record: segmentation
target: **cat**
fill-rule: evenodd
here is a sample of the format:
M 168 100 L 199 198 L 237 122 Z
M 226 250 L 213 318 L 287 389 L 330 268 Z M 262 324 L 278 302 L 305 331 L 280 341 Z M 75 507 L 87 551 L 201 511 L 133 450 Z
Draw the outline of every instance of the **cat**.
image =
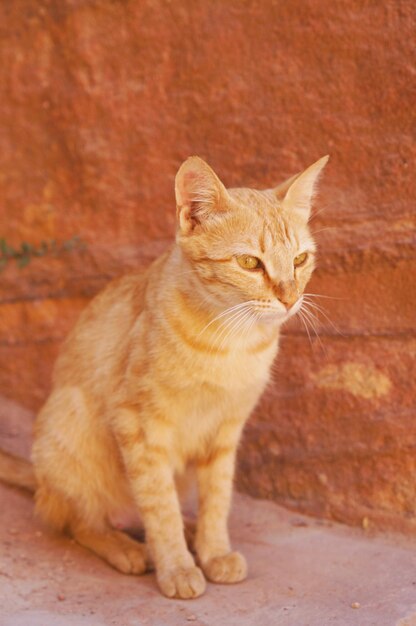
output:
M 32 465 L 9 455 L 0 455 L 0 479 L 35 490 L 36 512 L 53 528 L 70 533 L 78 543 L 94 552 L 122 573 L 142 574 L 152 561 L 160 590 L 169 598 L 195 598 L 204 592 L 207 580 L 218 583 L 235 583 L 247 577 L 247 565 L 244 556 L 231 548 L 227 527 L 237 447 L 245 423 L 265 387 L 278 349 L 280 325 L 301 309 L 303 291 L 315 268 L 315 244 L 308 225 L 316 182 L 329 157 L 325 157 L 278 187 L 262 191 L 246 188 L 226 189 L 211 167 L 199 157 L 189 157 L 176 174 L 177 241 L 145 271 L 113 281 L 90 302 L 64 344 L 55 366 L 52 391 L 36 420 Z M 186 543 L 178 491 L 179 479 L 193 470 L 198 489 L 198 513 L 193 556 Z M 145 543 L 139 543 L 120 530 L 114 520 L 139 513 L 145 530 Z

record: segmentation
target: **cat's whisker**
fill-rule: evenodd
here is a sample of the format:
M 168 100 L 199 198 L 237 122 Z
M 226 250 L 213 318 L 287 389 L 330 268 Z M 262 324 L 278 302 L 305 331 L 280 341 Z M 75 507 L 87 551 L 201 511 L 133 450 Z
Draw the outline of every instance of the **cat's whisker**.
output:
M 302 310 L 299 310 L 298 312 L 299 318 L 302 322 L 304 326 L 310 343 L 311 347 L 313 347 L 313 345 L 310 334 L 308 326 L 306 320 L 305 322 L 305 317 L 303 314 Z
M 330 226 L 328 227 L 324 227 L 322 228 L 311 232 L 311 236 L 312 234 L 313 236 L 321 232 L 322 232 L 330 230 L 339 229 L 339 227 L 334 226 Z
M 320 305 L 315 302 L 311 301 L 308 297 L 305 297 L 304 300 L 304 305 L 312 307 L 321 313 L 325 313 L 325 309 Z
M 212 342 L 212 347 L 221 350 L 218 347 L 218 343 L 231 326 L 231 329 L 239 319 L 244 316 L 247 311 L 248 304 L 243 309 L 239 309 L 233 312 L 232 315 L 221 324 L 214 335 Z
M 221 314 L 217 319 L 211 320 L 212 322 L 219 321 L 218 327 L 215 330 L 213 334 L 211 343 L 215 343 L 221 336 L 224 331 L 233 323 L 234 319 L 244 312 L 247 306 L 245 303 L 244 306 L 238 307 L 234 310 L 224 312 L 224 315 Z M 202 330 L 198 335 L 198 337 L 202 334 Z
M 330 318 L 324 308 L 316 303 L 312 302 L 307 298 L 304 301 L 306 305 L 312 307 L 324 317 L 329 323 L 335 331 L 336 333 L 342 335 L 340 336 L 345 336 Z
M 222 320 L 218 329 L 222 332 L 216 338 L 219 339 L 224 331 L 230 327 L 235 321 L 245 314 L 248 309 L 248 305 L 243 306 L 245 307 L 240 307 L 236 310 L 231 312 L 228 318 Z M 215 333 L 214 336 L 215 337 Z
M 221 345 L 221 349 L 229 342 L 233 339 L 238 336 L 239 331 L 246 329 L 246 323 L 249 321 L 253 314 L 253 309 L 247 309 L 245 313 L 234 325 L 223 339 Z
M 219 347 L 218 348 L 218 353 L 220 353 L 222 349 L 226 344 L 227 340 L 231 338 L 232 336 L 236 334 L 240 327 L 244 325 L 245 321 L 247 321 L 251 315 L 251 310 L 246 309 L 241 316 L 234 321 L 234 323 L 228 331 L 223 338 Z
M 320 298 L 336 300 L 346 300 L 346 298 L 336 297 L 325 295 L 318 294 L 312 293 L 304 293 L 303 296 Z
M 313 212 L 309 220 L 309 224 L 310 223 L 313 221 L 322 213 L 328 208 L 326 207 L 322 207 L 321 209 L 313 211 Z
M 241 340 L 244 340 L 244 348 L 247 344 L 247 343 L 251 329 L 258 320 L 258 313 L 255 311 L 251 310 L 250 315 L 247 321 L 248 322 L 242 330 L 240 337 Z
M 324 353 L 326 353 L 326 351 L 323 344 L 318 332 L 317 325 L 318 323 L 319 325 L 319 320 L 305 305 L 302 307 L 303 313 L 309 320 L 310 325 L 313 330 L 315 333 L 317 339 Z
M 220 319 L 233 311 L 244 307 L 251 303 L 253 301 L 245 301 L 245 302 L 234 305 L 226 309 L 213 318 L 200 332 L 197 336 L 198 337 L 204 333 L 214 322 Z
M 255 318 L 256 312 L 252 311 L 247 321 L 241 328 L 241 332 L 237 338 L 241 343 L 241 346 L 245 349 L 246 349 L 250 331 L 254 324 L 256 320 L 256 316 Z
M 321 323 L 319 319 L 314 313 L 315 312 L 311 311 L 308 307 L 312 304 L 311 303 L 304 300 L 302 304 L 302 309 L 304 313 L 308 313 L 313 319 L 316 322 Z
M 221 353 L 222 349 L 225 348 L 228 342 L 231 343 L 231 339 L 232 341 L 238 333 L 240 329 L 245 327 L 245 323 L 250 317 L 248 310 L 245 315 L 241 318 L 229 329 L 228 333 L 224 336 L 219 348 L 219 353 Z
M 253 310 L 251 323 L 249 324 L 244 335 L 245 339 L 245 343 L 244 345 L 246 346 L 250 336 L 250 332 L 253 327 L 259 320 L 261 316 L 261 315 L 258 311 L 254 311 Z

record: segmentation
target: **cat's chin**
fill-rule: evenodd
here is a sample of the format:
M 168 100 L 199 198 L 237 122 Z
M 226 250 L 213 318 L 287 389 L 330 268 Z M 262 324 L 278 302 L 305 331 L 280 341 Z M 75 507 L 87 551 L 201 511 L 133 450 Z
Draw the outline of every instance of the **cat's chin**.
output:
M 266 312 L 262 311 L 260 320 L 259 321 L 263 323 L 270 324 L 280 325 L 289 319 L 291 315 L 290 312 L 284 311 L 268 311 Z

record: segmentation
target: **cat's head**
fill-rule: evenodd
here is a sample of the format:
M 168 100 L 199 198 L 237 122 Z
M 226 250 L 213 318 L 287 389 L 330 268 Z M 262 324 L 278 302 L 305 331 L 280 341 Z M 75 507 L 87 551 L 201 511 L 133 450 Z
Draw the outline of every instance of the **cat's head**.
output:
M 308 225 L 313 195 L 319 175 L 329 159 L 326 155 L 304 171 L 274 188 L 261 191 L 247 188 L 227 189 L 207 163 L 198 157 L 190 157 L 182 165 L 177 174 L 175 183 L 178 225 L 177 242 L 204 286 L 208 297 L 217 301 L 219 305 L 231 306 L 250 301 L 250 308 L 262 318 L 276 319 L 282 322 L 298 311 L 302 303 L 302 295 L 315 267 L 315 244 Z

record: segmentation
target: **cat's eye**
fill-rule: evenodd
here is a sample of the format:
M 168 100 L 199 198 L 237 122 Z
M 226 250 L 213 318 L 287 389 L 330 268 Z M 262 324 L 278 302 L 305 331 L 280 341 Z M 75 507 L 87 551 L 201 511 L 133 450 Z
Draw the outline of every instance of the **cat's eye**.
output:
M 305 252 L 303 252 L 295 257 L 293 262 L 295 267 L 298 267 L 304 264 L 307 258 L 308 254 Z
M 236 257 L 238 263 L 243 269 L 252 270 L 261 269 L 263 266 L 261 260 L 254 256 L 248 255 L 243 255 Z

